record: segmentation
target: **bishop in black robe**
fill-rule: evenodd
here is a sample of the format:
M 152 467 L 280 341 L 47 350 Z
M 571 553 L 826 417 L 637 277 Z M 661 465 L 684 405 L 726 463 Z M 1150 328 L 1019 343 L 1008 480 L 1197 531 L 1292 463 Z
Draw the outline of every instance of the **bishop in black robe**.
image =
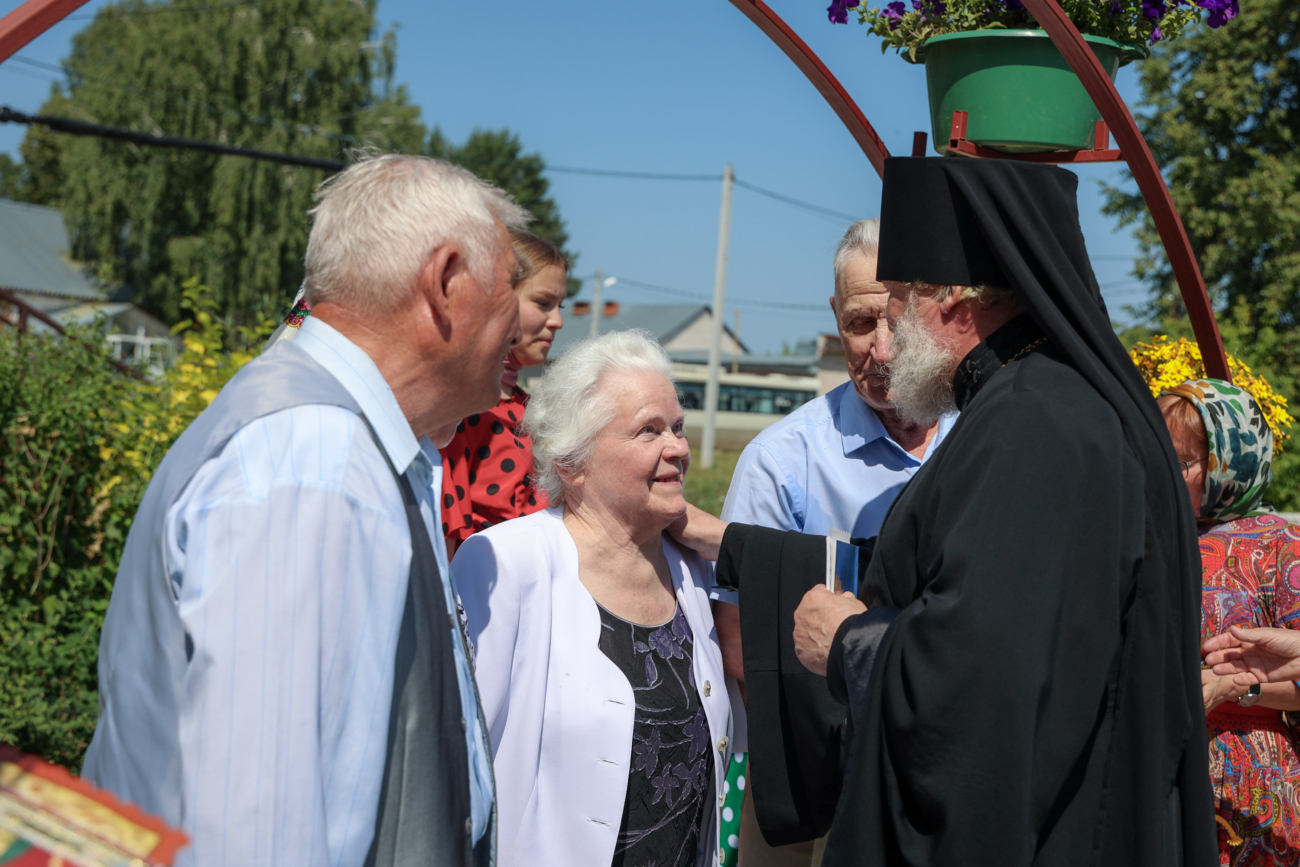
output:
M 841 623 L 826 667 L 830 692 L 849 707 L 847 758 L 824 865 L 1208 865 L 1215 863 L 1214 827 L 1198 672 L 1200 574 L 1193 521 L 1164 421 L 1113 330 L 1090 266 L 1077 216 L 1075 175 L 1056 168 L 1008 161 L 928 158 L 886 161 L 878 275 L 888 284 L 987 286 L 1013 290 L 1023 314 L 1004 324 L 960 360 L 952 386 L 962 418 L 892 506 L 865 571 L 862 596 L 870 609 Z M 824 708 L 781 704 L 785 755 L 793 768 L 808 749 L 788 742 L 796 731 L 827 730 Z M 747 681 L 750 659 L 766 655 L 754 629 L 745 630 L 747 592 L 740 587 Z M 826 806 L 796 784 L 784 790 L 810 816 Z M 797 681 L 787 658 L 769 694 L 781 701 L 780 683 Z M 719 565 L 729 559 L 743 538 L 732 528 Z M 750 685 L 751 716 L 764 715 Z

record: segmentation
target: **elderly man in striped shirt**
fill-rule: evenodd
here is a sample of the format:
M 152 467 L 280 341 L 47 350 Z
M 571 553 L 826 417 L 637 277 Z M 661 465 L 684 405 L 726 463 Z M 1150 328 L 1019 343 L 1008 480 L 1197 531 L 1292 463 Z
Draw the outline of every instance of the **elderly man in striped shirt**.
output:
M 306 256 L 305 292 L 314 309 L 295 340 L 279 342 L 240 372 L 175 444 L 150 484 L 131 531 L 105 623 L 99 662 L 101 716 L 83 770 L 84 776 L 184 828 L 192 842 L 178 864 L 489 865 L 495 857 L 491 763 L 456 593 L 437 520 L 441 459 L 426 435 L 495 404 L 505 353 L 520 331 L 512 279 L 516 266 L 507 231 L 528 218 L 506 195 L 450 164 L 418 157 L 382 156 L 361 161 L 321 186 Z

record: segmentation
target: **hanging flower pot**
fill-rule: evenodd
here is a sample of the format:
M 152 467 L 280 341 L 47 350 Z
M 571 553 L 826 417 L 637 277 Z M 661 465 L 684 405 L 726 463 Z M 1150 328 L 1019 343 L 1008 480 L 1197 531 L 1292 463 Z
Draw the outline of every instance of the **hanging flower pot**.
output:
M 1020 0 L 902 0 L 889 0 L 882 7 L 868 6 L 869 0 L 832 0 L 827 12 L 831 23 L 847 24 L 850 10 L 856 10 L 858 21 L 881 40 L 881 50 L 895 49 L 906 60 L 926 66 L 932 129 L 936 150 L 946 154 L 954 110 L 968 112 L 965 140 L 1008 154 L 1092 149 L 1095 125 L 1101 118 L 1077 77 Z M 1147 45 L 1176 38 L 1202 21 L 1212 29 L 1224 26 L 1238 14 L 1240 0 L 1062 0 L 1063 8 L 1113 80 L 1119 67 L 1148 55 Z
M 996 29 L 943 34 L 926 39 L 912 56 L 904 52 L 904 59 L 925 65 L 934 145 L 939 153 L 946 153 L 954 110 L 968 112 L 967 140 L 1006 153 L 1083 150 L 1093 147 L 1094 124 L 1102 118 L 1083 86 L 1044 31 Z M 1126 45 L 1098 36 L 1083 36 L 1113 80 L 1120 67 L 1147 54 L 1145 47 Z

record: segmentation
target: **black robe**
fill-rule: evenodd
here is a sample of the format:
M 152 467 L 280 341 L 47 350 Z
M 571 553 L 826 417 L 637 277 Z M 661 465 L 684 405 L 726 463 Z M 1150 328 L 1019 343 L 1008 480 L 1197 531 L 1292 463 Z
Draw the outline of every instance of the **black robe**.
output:
M 889 160 L 878 275 L 885 280 L 929 280 L 923 245 L 950 238 L 980 252 L 970 259 L 1014 291 L 1029 314 L 1008 323 L 961 361 L 954 386 L 962 418 L 896 501 L 884 524 L 865 578 L 868 604 L 902 609 L 882 636 L 878 623 L 845 625 L 837 635 L 830 671 L 853 709 L 854 729 L 842 791 L 825 855 L 824 865 L 1209 865 L 1217 862 L 1199 681 L 1199 565 L 1191 510 L 1160 413 L 1112 330 L 1087 260 L 1074 201 L 1076 177 L 1058 169 L 999 160 Z M 899 201 L 891 215 L 889 162 L 895 162 L 895 179 L 924 209 Z M 873 640 L 857 640 L 858 628 L 873 630 Z M 868 669 L 858 657 L 875 652 Z

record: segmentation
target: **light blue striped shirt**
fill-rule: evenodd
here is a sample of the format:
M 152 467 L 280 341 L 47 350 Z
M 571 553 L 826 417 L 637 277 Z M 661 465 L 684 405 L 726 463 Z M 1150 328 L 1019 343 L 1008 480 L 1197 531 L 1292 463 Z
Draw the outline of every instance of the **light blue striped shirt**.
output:
M 295 864 L 362 865 L 371 844 L 385 762 L 396 642 L 405 601 L 412 553 L 410 531 L 398 486 L 362 419 L 339 407 L 307 405 L 268 415 L 242 428 L 215 457 L 203 465 L 168 512 L 165 550 L 179 611 L 194 645 L 180 707 L 184 829 L 192 839 L 177 863 L 202 865 Z M 449 610 L 455 610 L 455 590 L 437 517 L 442 468 L 438 452 L 427 439 L 418 441 L 379 370 L 365 353 L 324 322 L 308 318 L 295 341 L 336 377 L 361 407 L 394 466 L 411 480 L 435 552 Z M 493 798 L 490 752 L 480 726 L 470 666 L 458 629 L 451 629 L 470 760 L 471 818 L 476 842 L 487 828 Z
M 855 537 L 869 538 L 877 535 L 890 506 L 923 462 L 937 449 L 957 419 L 956 413 L 944 416 L 921 460 L 910 454 L 892 439 L 875 413 L 865 403 L 848 382 L 809 402 L 760 433 L 744 450 L 735 469 L 721 515 L 722 519 L 825 536 L 832 528 L 846 531 Z

